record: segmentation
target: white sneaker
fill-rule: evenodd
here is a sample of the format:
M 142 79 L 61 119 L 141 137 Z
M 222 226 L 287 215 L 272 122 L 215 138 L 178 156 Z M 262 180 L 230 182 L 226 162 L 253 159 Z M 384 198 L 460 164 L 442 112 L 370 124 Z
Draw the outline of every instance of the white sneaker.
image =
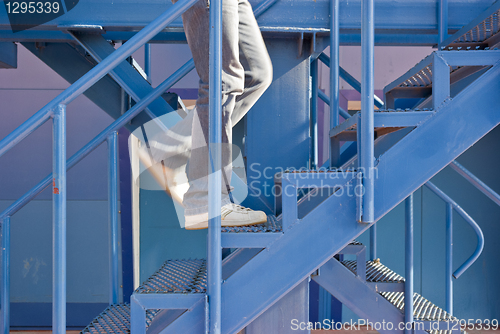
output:
M 185 172 L 174 170 L 164 166 L 163 164 L 152 160 L 152 158 L 144 144 L 138 148 L 138 156 L 143 165 L 145 166 L 156 181 L 169 195 L 173 200 L 182 205 L 183 198 L 189 187 L 187 176 Z
M 267 222 L 267 215 L 262 211 L 255 211 L 236 204 L 231 203 L 224 205 L 221 209 L 221 227 L 234 227 L 261 224 Z M 208 213 L 186 216 L 185 217 L 185 226 L 186 230 L 195 230 L 208 228 Z

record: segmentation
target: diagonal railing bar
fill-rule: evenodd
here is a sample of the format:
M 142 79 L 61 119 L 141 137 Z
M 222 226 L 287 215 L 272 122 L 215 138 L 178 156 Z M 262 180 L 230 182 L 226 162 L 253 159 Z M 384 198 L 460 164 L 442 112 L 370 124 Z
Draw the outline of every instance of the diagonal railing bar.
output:
M 500 206 L 500 195 L 488 186 L 471 172 L 462 165 L 455 160 L 448 165 L 466 179 L 475 187 L 488 197 L 495 203 Z
M 361 94 L 361 83 L 343 68 L 339 65 L 339 73 L 340 77 L 346 81 L 347 83 L 357 91 Z M 330 67 L 330 57 L 324 53 L 322 52 L 318 57 L 326 66 Z M 374 95 L 374 105 L 378 107 L 379 108 L 383 108 L 384 106 L 383 100 L 378 97 L 379 96 Z
M 186 70 L 190 65 L 186 63 L 167 79 L 141 100 L 132 108 L 115 121 L 82 148 L 69 159 L 68 159 L 66 167 L 68 170 L 74 166 L 104 142 L 105 142 L 110 134 L 122 127 L 143 110 L 146 106 L 157 98 L 181 79 Z M 0 214 L 0 219 L 10 216 L 17 212 L 52 183 L 52 174 L 50 174 L 39 183 Z
M 29 135 L 51 117 L 53 112 L 58 105 L 62 104 L 67 105 L 113 69 L 134 52 L 164 29 L 169 24 L 195 3 L 197 0 L 182 0 L 173 5 L 157 18 L 136 34 L 128 41 L 79 79 L 26 121 L 20 126 L 0 141 L 0 157 Z
M 330 104 L 330 100 L 329 98 L 323 91 L 319 90 L 318 91 L 318 97 L 322 100 L 328 105 Z M 346 112 L 343 108 L 339 107 L 339 111 L 340 115 L 341 116 L 345 119 L 347 119 L 351 117 L 351 115 Z

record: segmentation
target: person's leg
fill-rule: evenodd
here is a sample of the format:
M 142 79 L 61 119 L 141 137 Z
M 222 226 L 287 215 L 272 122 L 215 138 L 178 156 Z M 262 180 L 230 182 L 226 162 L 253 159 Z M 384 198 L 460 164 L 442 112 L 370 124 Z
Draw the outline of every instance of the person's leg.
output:
M 188 175 L 190 182 L 190 187 L 184 198 L 185 216 L 195 215 L 208 212 L 208 149 L 206 144 L 208 140 L 209 117 L 208 108 L 209 54 L 209 10 L 205 5 L 205 1 L 201 0 L 183 14 L 183 22 L 186 35 L 200 80 L 199 91 L 196 106 L 197 113 L 194 115 L 192 131 L 192 150 L 188 168 Z M 239 61 L 238 34 L 238 2 L 233 0 L 223 0 L 223 29 L 222 33 L 223 41 L 222 64 L 223 62 L 222 87 L 222 165 L 225 166 L 222 190 L 223 194 L 222 205 L 229 204 L 228 187 L 230 183 L 231 169 L 231 151 L 230 146 L 232 129 L 231 118 L 237 95 L 243 93 L 244 83 L 244 70 Z
M 244 68 L 245 72 L 243 93 L 236 97 L 236 102 L 231 119 L 233 126 L 238 123 L 271 84 L 273 75 L 273 70 L 270 58 L 252 9 L 248 0 L 239 0 L 238 10 L 239 22 L 238 30 L 239 32 L 239 46 L 240 62 Z

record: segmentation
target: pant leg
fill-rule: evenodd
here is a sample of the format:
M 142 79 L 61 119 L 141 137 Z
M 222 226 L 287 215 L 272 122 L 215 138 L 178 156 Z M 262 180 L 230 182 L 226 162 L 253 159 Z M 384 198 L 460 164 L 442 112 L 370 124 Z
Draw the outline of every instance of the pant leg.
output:
M 223 65 L 222 82 L 222 161 L 223 170 L 222 187 L 222 204 L 229 203 L 227 195 L 231 178 L 232 167 L 231 162 L 232 125 L 238 123 L 272 82 L 272 65 L 251 7 L 247 0 L 223 0 L 223 30 L 222 61 Z M 184 198 L 185 214 L 189 215 L 208 212 L 208 152 L 206 144 L 208 140 L 208 97 L 209 63 L 208 51 L 209 47 L 209 11 L 204 0 L 201 0 L 183 15 L 183 19 L 186 36 L 192 52 L 197 71 L 200 77 L 199 94 L 196 106 L 197 113 L 193 116 L 192 139 L 192 151 L 188 169 L 188 175 L 190 182 L 190 187 Z

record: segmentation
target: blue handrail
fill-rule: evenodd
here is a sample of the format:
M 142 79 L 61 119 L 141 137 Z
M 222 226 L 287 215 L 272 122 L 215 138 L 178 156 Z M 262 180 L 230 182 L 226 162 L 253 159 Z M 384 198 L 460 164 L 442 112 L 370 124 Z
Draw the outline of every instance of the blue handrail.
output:
M 190 71 L 192 63 L 188 62 L 180 68 L 141 100 L 132 108 L 111 124 L 76 153 L 67 161 L 66 167 L 68 171 L 105 141 L 111 133 L 119 129 L 128 123 L 152 102 L 181 79 L 184 75 Z M 52 180 L 52 174 L 50 174 L 39 183 L 0 214 L 0 219 L 13 215 L 51 184 Z
M 454 278 L 459 278 L 477 259 L 480 255 L 484 247 L 484 236 L 479 226 L 458 204 L 441 190 L 432 183 L 433 182 L 428 181 L 425 185 L 437 195 L 446 202 L 452 205 L 453 209 L 472 227 L 475 232 L 477 236 L 478 243 L 474 252 L 453 274 Z
M 84 92 L 108 73 L 134 52 L 164 29 L 169 24 L 195 3 L 197 0 L 181 0 L 167 10 L 143 29 L 136 34 L 128 41 L 65 90 L 6 137 L 0 141 L 0 157 L 35 130 L 39 127 L 52 116 L 55 109 L 60 104 L 67 105 Z
M 493 190 L 462 165 L 455 160 L 448 165 L 466 179 L 474 186 L 488 197 L 495 203 L 500 206 L 500 195 Z
M 479 226 L 457 203 L 431 182 L 429 180 L 425 185 L 433 192 L 447 203 L 446 218 L 446 306 L 447 310 L 451 315 L 453 312 L 453 278 L 458 279 L 477 259 L 480 255 L 484 247 L 484 236 Z M 452 264 L 453 266 L 453 214 L 452 216 L 453 208 L 473 229 L 477 236 L 477 245 L 473 254 L 453 273 Z

